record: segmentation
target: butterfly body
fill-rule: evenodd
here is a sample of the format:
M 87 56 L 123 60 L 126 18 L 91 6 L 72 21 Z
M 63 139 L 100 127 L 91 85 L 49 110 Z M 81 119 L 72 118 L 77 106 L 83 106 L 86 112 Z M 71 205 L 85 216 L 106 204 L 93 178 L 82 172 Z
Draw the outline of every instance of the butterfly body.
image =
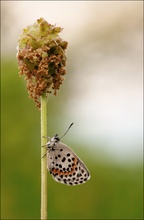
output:
M 55 180 L 61 183 L 69 185 L 76 185 L 84 183 L 88 180 L 90 179 L 90 174 L 87 168 L 77 155 L 75 154 L 73 150 L 66 145 L 64 143 L 60 142 L 60 139 L 57 134 L 55 136 L 51 138 L 49 142 L 47 144 L 47 156 L 48 162 L 47 167 L 50 173 L 54 179 Z

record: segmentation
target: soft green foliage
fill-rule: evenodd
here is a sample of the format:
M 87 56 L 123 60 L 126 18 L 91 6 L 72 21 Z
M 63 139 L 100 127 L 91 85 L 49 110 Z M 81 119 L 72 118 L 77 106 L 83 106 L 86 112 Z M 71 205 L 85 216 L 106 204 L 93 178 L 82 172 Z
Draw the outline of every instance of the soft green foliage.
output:
M 39 121 L 40 113 L 35 107 L 33 102 L 27 98 L 27 93 L 23 79 L 19 78 L 17 74 L 17 66 L 16 61 L 7 63 L 2 62 L 2 129 L 2 159 L 1 164 L 2 168 L 1 183 L 1 195 L 2 199 L 1 203 L 2 207 L 1 212 L 2 219 L 40 219 L 40 125 Z M 126 165 L 122 167 L 116 164 L 105 156 L 101 162 L 97 162 L 99 157 L 99 152 L 94 152 L 95 158 L 90 156 L 90 148 L 86 151 L 84 147 L 84 143 L 77 146 L 77 152 L 87 165 L 91 173 L 91 179 L 86 183 L 82 185 L 73 187 L 60 184 L 54 181 L 48 173 L 48 193 L 49 197 L 48 202 L 48 218 L 61 219 L 81 218 L 82 219 L 142 219 L 143 217 L 142 196 L 143 192 L 142 179 L 142 169 L 141 164 L 131 166 Z M 49 121 L 51 130 L 48 131 L 50 135 L 57 132 L 57 122 L 53 115 L 56 107 L 56 99 L 52 98 L 49 102 Z M 64 121 L 60 103 L 58 103 L 59 111 L 59 120 Z M 57 100 L 62 98 L 62 93 Z M 70 142 L 68 143 L 72 146 Z

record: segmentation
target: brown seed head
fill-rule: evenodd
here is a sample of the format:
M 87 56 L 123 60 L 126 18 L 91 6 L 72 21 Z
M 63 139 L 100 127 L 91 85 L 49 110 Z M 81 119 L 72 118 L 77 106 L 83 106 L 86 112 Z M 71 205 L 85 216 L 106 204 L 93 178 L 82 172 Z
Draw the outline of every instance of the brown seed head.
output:
M 65 69 L 66 63 L 66 59 L 65 50 L 67 47 L 67 42 L 62 40 L 57 34 L 63 29 L 50 24 L 42 18 L 40 18 L 32 25 L 23 30 L 23 32 L 20 37 L 18 42 L 17 53 L 17 57 L 19 69 L 19 75 L 24 75 L 27 82 L 27 87 L 29 95 L 35 102 L 38 108 L 40 108 L 40 97 L 44 92 L 49 93 L 53 90 L 55 96 L 60 87 L 64 79 L 63 75 L 67 74 Z

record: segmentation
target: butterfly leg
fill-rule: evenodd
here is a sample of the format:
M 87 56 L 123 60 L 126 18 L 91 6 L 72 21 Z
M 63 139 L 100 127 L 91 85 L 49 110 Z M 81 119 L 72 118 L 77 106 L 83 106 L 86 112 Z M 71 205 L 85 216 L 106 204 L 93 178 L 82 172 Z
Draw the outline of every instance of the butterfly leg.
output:
M 47 151 L 42 157 L 43 158 L 47 155 Z
M 47 138 L 47 141 L 49 141 L 50 137 L 44 136 L 41 137 L 46 138 Z

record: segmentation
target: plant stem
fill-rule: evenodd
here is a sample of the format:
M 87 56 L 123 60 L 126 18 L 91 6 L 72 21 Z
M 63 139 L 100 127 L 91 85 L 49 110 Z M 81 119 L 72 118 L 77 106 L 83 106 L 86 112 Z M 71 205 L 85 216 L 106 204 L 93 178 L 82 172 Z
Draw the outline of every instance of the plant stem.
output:
M 46 147 L 47 139 L 43 137 L 47 137 L 47 96 L 45 92 L 41 97 L 41 220 L 47 219 L 47 161 L 46 150 L 47 150 Z

